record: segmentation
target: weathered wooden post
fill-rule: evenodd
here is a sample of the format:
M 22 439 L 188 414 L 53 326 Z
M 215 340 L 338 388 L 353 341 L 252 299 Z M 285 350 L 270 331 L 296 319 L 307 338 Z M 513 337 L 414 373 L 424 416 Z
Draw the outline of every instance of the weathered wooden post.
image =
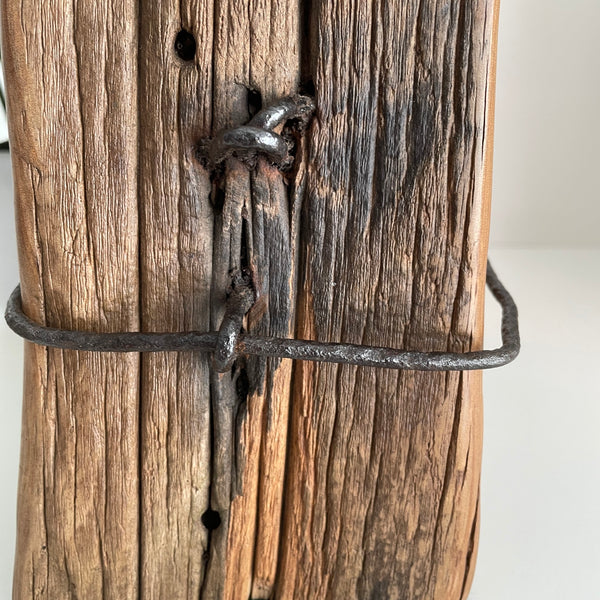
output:
M 250 279 L 257 301 L 244 320 L 245 330 L 255 334 L 423 350 L 462 351 L 481 348 L 492 150 L 496 0 L 340 0 L 336 2 L 288 0 L 54 0 L 2 0 L 2 26 L 24 311 L 35 322 L 58 328 L 90 331 L 201 332 L 220 329 L 237 278 Z M 210 354 L 197 352 L 107 353 L 50 348 L 27 342 L 14 598 L 136 598 L 277 599 L 345 598 L 460 599 L 468 594 L 477 546 L 482 401 L 480 372 L 418 372 L 239 355 L 224 374 L 215 370 Z M 287 164 L 262 154 L 225 153 L 214 162 L 206 149 L 219 133 L 245 124 L 262 109 L 286 97 L 300 103 L 299 93 L 314 97 L 315 113 L 278 121 L 272 131 L 287 142 Z

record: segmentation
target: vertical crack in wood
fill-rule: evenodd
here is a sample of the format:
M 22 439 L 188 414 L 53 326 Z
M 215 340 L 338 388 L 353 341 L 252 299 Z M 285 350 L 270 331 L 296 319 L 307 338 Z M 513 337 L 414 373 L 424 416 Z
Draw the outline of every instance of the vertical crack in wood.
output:
M 466 555 L 464 571 L 464 577 L 460 596 L 461 600 L 466 600 L 469 593 L 474 571 L 478 540 L 480 516 L 480 494 L 478 489 L 477 496 L 478 498 L 470 536 L 468 550 Z
M 145 578 L 143 570 L 144 548 L 144 530 L 143 519 L 144 515 L 143 504 L 144 479 L 143 475 L 144 443 L 143 431 L 144 401 L 143 390 L 144 356 L 140 355 L 139 360 L 138 383 L 138 428 L 137 432 L 138 478 L 138 528 L 137 578 L 138 582 L 137 598 L 140 598 Z M 137 270 L 140 281 L 144 266 L 141 249 L 144 242 L 140 220 L 143 213 L 140 174 L 140 169 L 138 168 L 135 175 L 138 222 L 137 235 Z M 138 77 L 138 83 L 136 93 L 137 106 L 141 107 L 141 96 L 144 92 L 139 82 L 139 76 L 142 71 L 142 56 L 140 40 L 142 33 L 142 23 L 141 18 L 144 0 L 136 0 L 136 66 Z M 137 118 L 137 124 L 136 164 L 139 165 L 141 161 L 141 147 L 139 143 L 142 129 L 141 119 Z M 140 311 L 144 303 L 144 296 L 143 285 L 139 283 L 137 303 Z M 143 318 L 140 314 L 139 323 L 139 330 L 143 331 Z
M 202 594 L 204 598 L 265 598 L 271 595 L 277 559 L 287 423 L 291 362 L 251 357 L 238 363 L 232 376 L 211 374 L 211 401 L 214 432 L 210 506 L 222 516 L 221 526 L 211 533 L 210 554 Z M 215 225 L 211 303 L 211 327 L 218 330 L 232 271 L 248 268 L 260 297 L 246 319 L 246 330 L 261 335 L 292 336 L 295 275 L 292 271 L 295 261 L 291 225 L 296 216 L 289 208 L 298 201 L 276 167 L 261 158 L 251 173 L 240 161 L 229 159 L 222 179 L 223 203 L 215 202 Z M 212 134 L 247 122 L 256 108 L 256 100 L 260 97 L 264 106 L 297 91 L 299 78 L 299 16 L 297 3 L 277 0 L 221 0 L 215 7 L 215 35 L 213 113 Z M 242 386 L 247 392 L 239 393 Z

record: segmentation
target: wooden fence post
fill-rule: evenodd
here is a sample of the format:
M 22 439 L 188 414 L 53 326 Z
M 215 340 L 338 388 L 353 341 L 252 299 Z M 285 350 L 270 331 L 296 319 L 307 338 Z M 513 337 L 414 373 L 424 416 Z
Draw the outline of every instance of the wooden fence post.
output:
M 1 9 L 22 290 L 25 312 L 36 321 L 57 327 L 101 331 L 202 331 L 219 328 L 233 274 L 250 270 L 261 293 L 260 306 L 248 314 L 246 329 L 261 334 L 432 350 L 467 350 L 481 347 L 490 186 L 497 0 L 403 1 L 151 0 L 4 0 Z M 26 343 L 23 423 L 14 598 L 147 599 L 465 598 L 476 555 L 481 444 L 481 378 L 479 373 L 420 373 L 253 358 L 237 360 L 230 373 L 215 373 L 209 356 L 198 353 L 114 354 L 54 350 Z M 316 113 L 303 138 L 295 137 L 293 168 L 284 172 L 263 157 L 250 167 L 233 157 L 217 172 L 197 159 L 197 143 L 225 129 L 246 123 L 260 108 L 300 91 L 315 95 Z

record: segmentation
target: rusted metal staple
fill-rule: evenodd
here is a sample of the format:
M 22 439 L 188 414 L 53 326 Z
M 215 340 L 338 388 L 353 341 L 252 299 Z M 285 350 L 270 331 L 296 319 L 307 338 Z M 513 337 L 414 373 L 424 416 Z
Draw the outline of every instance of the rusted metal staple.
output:
M 64 349 L 99 352 L 141 352 L 184 351 L 219 352 L 220 368 L 227 368 L 238 355 L 253 355 L 396 369 L 431 371 L 456 371 L 490 369 L 505 365 L 515 359 L 520 349 L 517 308 L 511 296 L 488 263 L 487 286 L 502 307 L 502 346 L 496 349 L 462 353 L 448 352 L 422 352 L 349 344 L 255 336 L 248 334 L 239 334 L 236 340 L 235 329 L 247 310 L 249 295 L 242 302 L 239 295 L 229 295 L 232 306 L 229 322 L 236 326 L 228 326 L 221 332 L 148 333 L 140 332 L 101 333 L 67 330 L 41 326 L 30 319 L 22 311 L 20 288 L 16 288 L 9 299 L 5 317 L 10 328 L 23 338 L 40 345 Z

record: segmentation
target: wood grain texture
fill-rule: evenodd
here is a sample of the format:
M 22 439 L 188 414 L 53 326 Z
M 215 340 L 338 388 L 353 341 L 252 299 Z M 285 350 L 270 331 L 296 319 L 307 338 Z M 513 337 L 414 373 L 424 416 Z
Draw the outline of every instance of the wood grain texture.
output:
M 231 374 L 212 374 L 213 445 L 211 509 L 219 513 L 221 525 L 211 533 L 211 547 L 203 593 L 208 598 L 268 598 L 271 594 L 276 572 L 286 448 L 291 370 L 290 361 L 249 359 L 237 361 Z M 226 162 L 223 175 L 215 180 L 214 198 L 223 198 L 217 205 L 214 233 L 212 327 L 219 328 L 232 274 L 248 269 L 260 297 L 256 307 L 248 316 L 247 329 L 258 334 L 292 336 L 295 310 L 295 265 L 298 213 L 300 171 L 291 186 L 273 165 L 261 159 L 252 173 L 235 158 Z M 257 92 L 264 106 L 295 92 L 299 83 L 300 9 L 297 1 L 261 0 L 254 1 L 228 0 L 216 4 L 215 23 L 214 90 L 213 133 L 246 123 L 251 115 L 253 92 Z
M 305 0 L 96 0 L 3 0 L 3 57 L 7 83 L 22 287 L 26 312 L 35 320 L 62 327 L 107 331 L 219 329 L 232 280 L 240 271 L 250 275 L 259 297 L 243 324 L 252 333 L 432 350 L 467 350 L 481 347 L 491 168 L 496 0 Z M 14 598 L 135 598 L 214 599 L 397 598 L 453 600 L 468 594 L 477 546 L 481 441 L 481 376 L 477 373 L 411 373 L 270 359 L 239 358 L 230 373 L 216 374 L 208 357 L 192 352 L 118 356 L 50 350 L 27 344 Z M 259 108 L 302 88 L 315 90 L 317 112 L 308 134 L 297 142 L 294 168 L 285 174 L 262 158 L 252 170 L 235 158 L 211 173 L 194 158 L 199 140 L 247 122 Z M 196 39 L 196 49 L 187 60 L 177 55 L 174 40 L 183 29 Z
M 141 326 L 145 331 L 208 331 L 209 325 L 213 216 L 209 199 L 211 186 L 209 174 L 197 167 L 193 158 L 195 139 L 210 132 L 212 109 L 212 2 L 182 2 L 140 2 L 139 99 L 140 116 L 139 175 Z M 211 442 L 209 357 L 198 352 L 147 354 L 142 356 L 141 383 L 141 486 L 140 593 L 143 598 L 198 599 L 204 575 L 204 554 L 208 547 L 208 533 L 201 520 L 209 504 Z M 182 60 L 175 51 L 175 41 L 180 29 L 196 35 L 200 31 L 195 57 L 189 61 Z
M 292 335 L 294 307 L 294 262 L 300 193 L 275 168 L 263 161 L 252 174 L 236 160 L 218 182 L 193 159 L 196 141 L 224 128 L 247 122 L 257 108 L 253 90 L 266 102 L 296 92 L 299 76 L 299 6 L 289 2 L 107 2 L 58 3 L 47 12 L 41 2 L 4 2 L 5 64 L 9 84 L 23 291 L 26 309 L 34 319 L 58 326 L 102 330 L 137 329 L 161 331 L 218 328 L 232 273 L 245 259 L 253 265 L 255 283 L 262 289 L 261 309 L 249 318 L 248 329 L 267 334 Z M 287 361 L 250 361 L 236 366 L 233 376 L 209 376 L 209 359 L 195 353 L 120 356 L 62 353 L 28 346 L 15 597 L 84 597 L 213 598 L 250 595 L 253 585 L 268 594 L 275 578 L 282 491 L 291 364 Z M 177 56 L 173 42 L 182 28 L 197 39 L 196 53 L 188 62 Z M 219 511 L 221 526 L 211 534 L 202 519 L 208 509 Z M 248 379 L 246 395 L 241 399 L 239 377 Z
M 312 65 L 318 111 L 309 142 L 308 181 L 303 215 L 301 277 L 298 323 L 299 337 L 427 350 L 463 351 L 481 346 L 481 304 L 486 237 L 484 179 L 489 111 L 488 81 L 496 5 L 487 1 L 376 1 L 314 2 L 311 24 Z M 397 372 L 341 366 L 298 363 L 294 385 L 278 598 L 463 598 L 468 592 L 476 542 L 481 442 L 481 391 L 479 374 Z
M 9 0 L 2 3 L 4 69 L 6 73 L 22 289 L 25 310 L 33 319 L 53 326 L 100 331 L 135 330 L 138 326 L 137 205 L 137 81 L 136 72 L 137 38 L 136 13 L 133 3 L 111 2 L 18 2 Z M 137 598 L 138 524 L 138 406 L 139 356 L 119 356 L 44 349 L 26 344 L 25 381 L 14 598 Z

